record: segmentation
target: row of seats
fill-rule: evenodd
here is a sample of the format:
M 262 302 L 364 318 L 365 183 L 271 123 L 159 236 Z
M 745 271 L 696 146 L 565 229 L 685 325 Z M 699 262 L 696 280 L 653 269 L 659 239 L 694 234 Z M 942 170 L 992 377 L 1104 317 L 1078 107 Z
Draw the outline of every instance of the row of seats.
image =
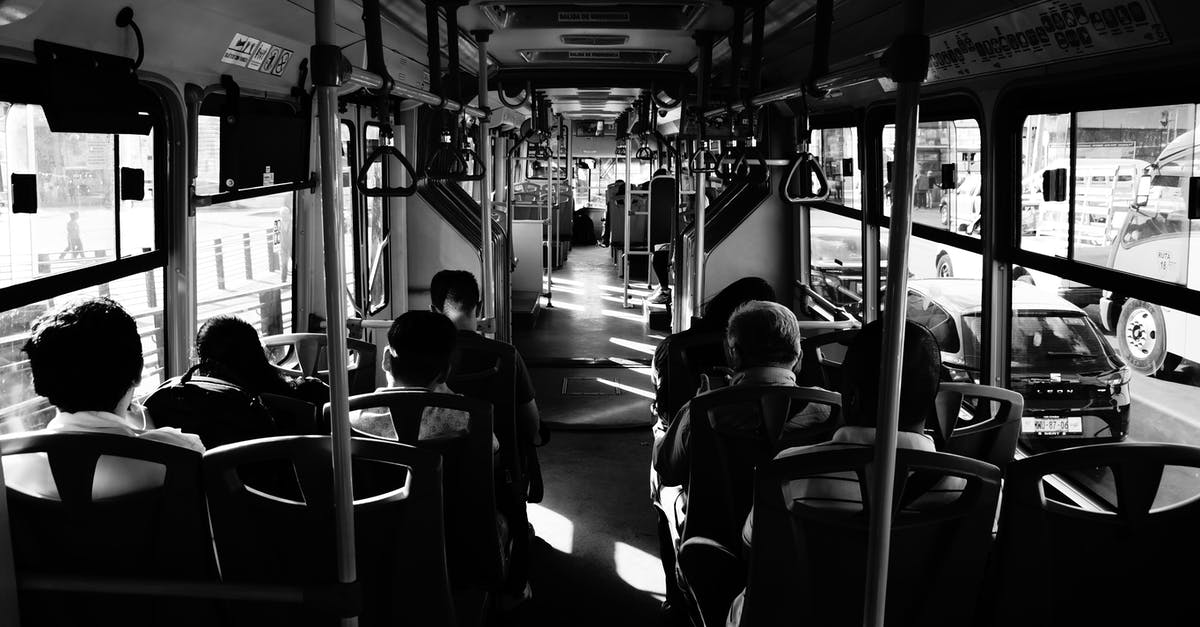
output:
M 219 604 L 173 600 L 139 600 L 137 604 L 84 594 L 79 603 L 60 604 L 54 596 L 25 588 L 21 601 L 28 624 L 77 624 L 98 616 L 120 617 L 121 624 L 145 625 L 266 623 L 328 624 L 340 614 L 361 614 L 363 624 L 480 625 L 486 621 L 498 594 L 513 582 L 527 581 L 529 539 L 525 502 L 530 492 L 526 452 L 517 433 L 511 352 L 500 351 L 470 360 L 492 366 L 478 372 L 458 373 L 447 383 L 462 396 L 405 390 L 352 396 L 351 409 L 386 408 L 396 429 L 396 442 L 356 436 L 352 448 L 359 586 L 349 597 L 335 585 L 331 445 L 329 436 L 287 436 L 233 444 L 198 453 L 165 444 L 106 434 L 37 432 L 0 438 L 0 455 L 44 454 L 61 494 L 57 501 L 7 489 L 19 580 L 25 585 L 41 576 L 89 576 L 264 584 L 295 584 L 305 591 L 290 606 L 256 603 Z M 143 460 L 166 468 L 162 486 L 110 499 L 92 500 L 91 483 L 99 460 L 106 456 Z M 301 334 L 268 339 L 268 346 L 283 347 L 281 363 L 318 376 L 324 366 L 324 335 Z M 461 411 L 469 416 L 466 432 L 429 441 L 416 438 L 423 411 L 432 407 Z M 298 423 L 322 422 L 328 430 L 328 411 L 288 397 L 264 395 L 263 400 L 276 415 L 288 415 Z M 354 348 L 360 371 L 373 371 L 373 344 Z M 492 452 L 492 432 L 501 445 L 496 455 Z M 361 604 L 345 600 L 361 596 Z
M 1200 497 L 1163 508 L 1153 508 L 1164 466 L 1200 467 L 1200 447 L 1153 444 L 1101 445 L 1051 452 L 1013 462 L 1024 404 L 1020 394 L 991 386 L 943 382 L 927 430 L 940 452 L 898 450 L 886 612 L 888 625 L 1143 624 L 1179 624 L 1185 591 L 1197 578 L 1174 576 L 1169 563 L 1200 556 L 1200 543 L 1183 532 L 1200 520 Z M 669 345 L 667 412 L 689 401 L 692 420 L 689 455 L 693 462 L 685 498 L 673 493 L 656 503 L 662 524 L 672 533 L 677 570 L 695 625 L 724 625 L 731 603 L 745 589 L 740 625 L 824 624 L 859 625 L 863 618 L 872 446 L 853 446 L 777 459 L 782 426 L 800 405 L 816 403 L 840 409 L 839 376 L 840 357 L 856 333 L 855 329 L 805 338 L 801 384 L 825 389 L 740 385 L 688 398 L 705 370 L 724 363 L 721 334 L 697 335 Z M 1042 478 L 1099 466 L 1113 469 L 1116 511 L 1097 514 L 1046 491 Z M 791 499 L 787 486 L 833 475 L 857 481 L 860 498 L 855 504 Z M 948 477 L 957 477 L 962 487 L 941 499 L 928 497 Z M 743 545 L 743 520 L 754 511 L 753 536 L 748 548 Z M 740 428 L 729 429 L 716 416 L 737 412 Z M 809 438 L 829 439 L 823 430 Z M 760 426 L 748 434 L 747 421 Z

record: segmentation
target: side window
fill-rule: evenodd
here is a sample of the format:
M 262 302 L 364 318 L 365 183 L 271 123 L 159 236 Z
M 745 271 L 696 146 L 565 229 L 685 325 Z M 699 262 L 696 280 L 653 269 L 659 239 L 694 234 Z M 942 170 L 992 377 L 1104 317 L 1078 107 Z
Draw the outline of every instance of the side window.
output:
M 840 128 L 814 129 L 811 135 L 812 144 L 809 149 L 818 159 L 829 185 L 829 202 L 850 208 L 862 210 L 862 165 L 858 157 L 858 130 L 853 127 Z
M 343 245 L 346 304 L 347 315 L 351 317 L 359 316 L 358 306 L 359 300 L 356 260 L 357 223 L 356 216 L 357 195 L 354 188 L 354 174 L 357 161 L 355 151 L 357 144 L 354 140 L 354 130 L 350 122 L 342 121 L 340 125 L 340 156 L 341 172 L 340 180 L 343 216 Z
M 982 164 L 981 159 L 981 138 L 978 122 L 972 119 L 953 120 L 920 123 L 917 134 L 913 216 L 914 222 L 974 237 L 980 236 L 982 226 L 981 203 Z M 884 168 L 884 215 L 890 215 L 895 157 L 895 125 L 888 125 L 883 128 L 882 140 Z
M 26 354 L 22 351 L 34 319 L 76 298 L 108 297 L 119 303 L 136 321 L 142 344 L 144 367 L 137 395 L 148 393 L 162 381 L 167 363 L 164 276 L 165 253 L 159 250 L 163 208 L 155 204 L 155 166 L 162 127 L 153 127 L 148 135 L 63 132 L 52 130 L 42 109 L 38 104 L 0 102 L 0 423 L 0 434 L 42 427 L 54 417 L 55 409 L 36 394 Z M 53 279 L 54 296 L 30 302 L 27 283 Z M 121 168 L 141 171 L 141 189 L 121 189 Z M 101 268 L 112 279 L 99 283 L 75 271 Z M 36 201 L 36 212 L 27 201 L 13 205 L 19 195 Z
M 1031 115 L 1024 121 L 1022 144 L 1023 167 L 1022 224 L 1021 248 L 1164 281 L 1187 285 L 1190 252 L 1187 187 L 1195 172 L 1197 104 L 1177 104 L 1161 106 Z M 1054 189 L 1054 178 L 1073 183 L 1064 189 Z M 1076 289 L 1065 280 L 1058 288 Z M 1051 189 L 1042 189 L 1050 181 Z
M 369 314 L 374 314 L 387 306 L 389 289 L 388 273 L 389 231 L 390 223 L 383 198 L 371 197 L 365 199 L 367 256 L 363 263 L 366 273 Z M 370 154 L 380 144 L 380 129 L 377 124 L 369 123 L 364 126 L 364 154 Z M 373 187 L 378 186 L 383 174 L 383 165 L 377 162 L 372 164 L 368 172 L 369 186 Z M 397 127 L 395 132 L 402 137 L 402 127 Z

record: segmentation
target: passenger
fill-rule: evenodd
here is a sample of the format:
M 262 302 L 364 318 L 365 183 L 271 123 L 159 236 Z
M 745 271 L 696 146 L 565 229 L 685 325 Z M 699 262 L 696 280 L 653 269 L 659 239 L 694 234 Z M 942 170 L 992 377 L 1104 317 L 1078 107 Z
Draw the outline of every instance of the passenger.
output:
M 206 449 L 198 436 L 172 428 L 147 428 L 133 401 L 134 392 L 141 379 L 144 362 L 142 344 L 136 322 L 120 305 L 107 297 L 70 302 L 33 322 L 30 338 L 22 349 L 27 353 L 36 391 L 57 408 L 57 414 L 46 427 L 48 431 L 106 433 L 149 439 L 201 452 Z M 102 457 L 97 461 L 93 490 L 93 498 L 106 498 L 162 484 L 166 471 L 161 465 L 137 460 Z M 59 498 L 58 491 L 46 459 L 35 456 L 3 457 L 4 471 L 7 485 L 22 492 L 45 498 Z
M 758 277 L 744 277 L 728 285 L 710 300 L 705 307 L 704 316 L 689 329 L 672 334 L 663 339 L 656 348 L 652 361 L 651 377 L 655 388 L 655 399 L 652 405 L 652 411 L 658 419 L 655 428 L 656 435 L 663 433 L 674 416 L 669 414 L 668 408 L 670 401 L 668 392 L 670 381 L 666 380 L 671 344 L 682 339 L 709 332 L 724 332 L 732 312 L 743 304 L 750 301 L 775 301 L 776 295 L 770 284 Z M 706 365 L 709 366 L 724 366 L 724 363 Z
M 845 425 L 838 429 L 829 442 L 785 449 L 775 459 L 802 455 L 810 451 L 874 444 L 880 396 L 883 354 L 883 325 L 880 319 L 864 325 L 846 352 L 842 366 L 842 412 Z M 939 389 L 941 361 L 939 345 L 930 331 L 909 320 L 906 324 L 902 360 L 897 447 L 922 451 L 936 451 L 933 439 L 924 433 L 926 423 L 935 413 L 935 399 Z M 787 485 L 787 498 L 791 501 L 801 500 L 812 506 L 861 509 L 861 493 L 856 477 L 839 474 L 817 479 L 794 481 Z M 961 478 L 946 478 L 928 492 L 928 497 L 914 501 L 915 505 L 960 493 L 964 484 Z M 744 596 L 744 591 L 731 604 L 727 625 L 739 625 Z M 743 541 L 748 548 L 752 539 L 753 517 L 752 510 L 743 528 Z
M 384 393 L 390 389 L 429 391 L 446 394 L 456 394 L 445 385 L 457 344 L 457 333 L 453 324 L 443 315 L 426 311 L 409 311 L 396 318 L 388 332 L 388 345 L 382 363 L 390 387 L 376 390 Z M 436 407 L 426 407 L 423 412 L 418 437 L 422 440 L 436 439 L 463 433 L 468 429 L 468 414 L 460 410 Z M 350 421 L 353 428 L 384 439 L 399 440 L 389 411 L 364 410 L 351 412 Z M 497 439 L 492 435 L 493 453 L 500 448 Z
M 519 351 L 507 344 L 486 338 L 478 333 L 479 316 L 482 305 L 479 287 L 472 273 L 462 270 L 443 270 L 435 274 L 431 282 L 432 310 L 445 316 L 455 325 L 459 348 L 481 347 L 490 353 L 512 350 L 514 367 L 516 419 L 521 435 L 531 444 L 539 444 L 541 424 L 535 397 L 535 389 L 526 365 Z M 461 372 L 475 372 L 486 369 L 491 364 L 473 364 L 463 362 L 460 350 L 460 358 L 455 365 Z
M 145 400 L 144 404 L 155 424 L 176 427 L 198 434 L 209 448 L 229 443 L 279 435 L 315 433 L 316 426 L 308 416 L 272 415 L 261 399 L 261 394 L 273 394 L 301 400 L 319 407 L 329 400 L 329 387 L 314 377 L 288 377 L 269 362 L 258 333 L 252 325 L 235 316 L 217 316 L 205 322 L 197 333 L 195 344 L 197 363 L 184 375 L 167 380 Z
M 620 178 L 607 186 L 606 191 L 606 206 L 601 237 L 598 245 L 602 247 L 607 247 L 611 245 L 611 211 L 614 203 L 619 202 L 617 198 L 623 198 L 625 182 Z
M 796 376 L 794 370 L 800 359 L 800 327 L 795 315 L 783 305 L 762 301 L 752 301 L 739 306 L 730 318 L 726 335 L 726 347 L 729 363 L 735 374 L 729 381 L 729 385 L 772 385 L 796 387 Z M 691 422 L 690 403 L 682 407 L 662 438 L 655 439 L 654 467 L 663 486 L 686 485 L 692 460 L 688 456 Z M 785 442 L 807 430 L 822 424 L 830 418 L 829 407 L 818 404 L 808 404 L 785 423 L 780 439 Z M 735 422 L 739 417 L 731 415 L 728 419 Z

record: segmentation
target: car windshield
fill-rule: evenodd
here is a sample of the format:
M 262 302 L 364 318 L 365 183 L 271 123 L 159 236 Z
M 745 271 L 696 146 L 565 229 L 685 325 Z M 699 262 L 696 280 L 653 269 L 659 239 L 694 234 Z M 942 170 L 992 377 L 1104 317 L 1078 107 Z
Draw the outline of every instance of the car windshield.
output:
M 1081 313 L 1024 311 L 1014 316 L 1011 333 L 1011 367 L 1014 372 L 1028 372 L 1057 373 L 1068 372 L 1083 373 L 1107 369 L 1109 365 L 1101 338 L 1090 321 Z M 978 369 L 981 365 L 981 351 L 979 339 L 981 332 L 981 317 L 976 313 L 963 316 L 964 356 L 965 366 Z
M 813 229 L 812 236 L 812 259 L 831 263 L 836 259 L 844 264 L 853 263 L 857 265 L 861 264 L 862 256 L 860 246 L 860 236 L 857 231 L 844 233 L 838 232 L 823 232 Z

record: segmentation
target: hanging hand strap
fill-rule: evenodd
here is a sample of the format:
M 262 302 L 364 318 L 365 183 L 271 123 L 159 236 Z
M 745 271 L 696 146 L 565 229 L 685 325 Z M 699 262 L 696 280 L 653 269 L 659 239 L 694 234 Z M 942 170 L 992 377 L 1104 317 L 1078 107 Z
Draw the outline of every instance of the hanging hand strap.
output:
M 780 189 L 780 194 L 786 201 L 801 204 L 812 204 L 825 201 L 829 194 L 829 186 L 820 164 L 812 154 L 807 152 L 800 152 L 791 164 L 787 176 L 782 183 Z M 798 184 L 797 194 L 793 195 L 793 180 Z M 818 181 L 815 190 L 813 184 L 814 178 Z M 798 174 L 800 179 L 795 180 Z
M 386 144 L 380 144 L 368 157 L 359 172 L 356 183 L 357 191 L 367 197 L 405 197 L 412 196 L 417 190 L 417 175 L 412 165 L 396 147 Z M 371 189 L 368 185 L 367 176 L 371 166 L 377 162 L 381 164 L 388 155 L 397 160 L 408 174 L 410 182 L 408 186 L 391 187 L 382 181 L 380 187 Z

